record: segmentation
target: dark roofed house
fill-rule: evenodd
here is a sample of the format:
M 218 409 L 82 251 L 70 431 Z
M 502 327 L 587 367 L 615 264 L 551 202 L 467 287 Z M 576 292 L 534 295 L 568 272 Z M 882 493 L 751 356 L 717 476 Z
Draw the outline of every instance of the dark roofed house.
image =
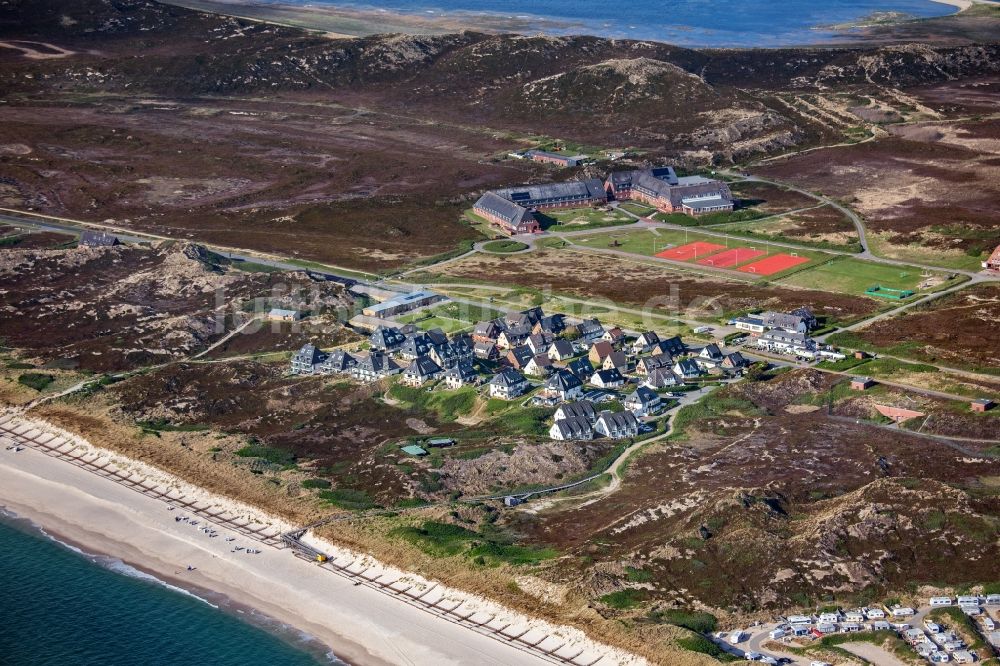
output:
M 393 327 L 378 326 L 369 338 L 371 348 L 378 351 L 391 351 L 396 349 L 403 345 L 407 338 L 397 329 Z
M 81 232 L 81 234 L 78 245 L 82 247 L 113 247 L 121 244 L 117 236 L 108 232 L 98 231 L 88 231 Z
M 602 369 L 616 369 L 623 374 L 627 373 L 629 369 L 629 361 L 625 353 L 621 351 L 614 351 L 607 356 L 602 364 Z
M 659 367 L 650 371 L 642 384 L 653 389 L 659 389 L 682 384 L 683 380 L 674 373 L 671 367 Z
M 505 325 L 501 325 L 503 320 L 490 320 L 492 321 L 477 322 L 471 338 L 476 342 L 495 343 L 500 334 L 505 329 Z
M 423 357 L 427 356 L 432 348 L 431 340 L 426 334 L 418 333 L 407 337 L 404 343 L 399 347 L 398 352 L 401 358 L 411 361 Z
M 673 337 L 662 340 L 656 345 L 659 353 L 668 353 L 674 356 L 682 355 L 687 349 L 687 345 L 683 342 L 680 336 L 673 336 Z
M 594 318 L 581 321 L 575 328 L 580 338 L 585 341 L 593 341 L 604 335 L 604 328 L 598 319 Z
M 584 357 L 569 362 L 567 368 L 583 381 L 586 381 L 594 373 L 594 367 L 588 358 Z
M 637 416 L 643 416 L 656 413 L 662 405 L 662 401 L 660 397 L 656 392 L 645 386 L 639 386 L 637 390 L 628 396 L 623 403 L 624 407 Z
M 669 166 L 656 169 L 646 169 L 611 174 L 607 182 L 607 187 L 617 199 L 635 199 L 653 206 L 664 212 L 683 212 L 689 215 L 697 215 L 712 212 L 733 210 L 734 202 L 728 185 L 721 181 L 700 176 L 677 177 L 675 172 Z
M 549 435 L 551 439 L 559 441 L 582 440 L 589 440 L 593 438 L 593 430 L 591 422 L 585 418 L 575 417 L 558 420 L 550 427 Z
M 684 359 L 676 363 L 673 369 L 674 373 L 684 378 L 692 378 L 700 376 L 702 374 L 702 370 L 695 360 L 691 359 Z
M 581 400 L 574 402 L 568 402 L 559 406 L 554 415 L 555 420 L 562 420 L 570 418 L 583 418 L 592 424 L 596 421 L 598 414 L 594 407 L 593 403 L 588 400 Z
M 476 358 L 490 361 L 499 359 L 499 353 L 495 344 L 487 342 L 476 342 L 474 346 L 474 354 Z
M 733 352 L 725 356 L 721 364 L 722 367 L 729 370 L 740 370 L 750 365 L 750 362 L 739 352 Z
M 547 333 L 553 335 L 558 335 L 564 331 L 566 327 L 563 315 L 559 314 L 544 316 L 534 325 L 533 333 Z
M 639 430 L 639 425 L 638 421 L 633 413 L 628 411 L 617 413 L 609 411 L 602 411 L 599 415 L 594 427 L 595 432 L 613 439 L 620 439 L 637 436 Z
M 528 337 L 527 344 L 535 354 L 542 354 L 546 353 L 553 342 L 553 337 L 551 334 L 541 333 L 534 333 Z
M 413 386 L 418 386 L 437 377 L 441 373 L 442 369 L 429 356 L 422 356 L 413 360 L 403 373 L 403 379 L 406 384 Z
M 320 366 L 327 356 L 312 344 L 307 343 L 291 358 L 291 372 L 294 374 L 313 374 L 320 371 Z
M 540 224 L 529 209 L 530 205 L 523 205 L 492 192 L 486 192 L 476 203 L 473 208 L 474 212 L 489 221 L 498 225 L 512 235 L 531 233 L 537 233 L 541 231 Z
M 350 371 L 352 376 L 359 381 L 368 382 L 377 381 L 391 375 L 397 374 L 403 370 L 395 361 L 384 353 L 373 349 L 367 356 L 359 358 L 357 363 Z
M 552 361 L 544 354 L 536 354 L 525 364 L 522 371 L 526 374 L 539 377 L 548 375 L 553 366 Z
M 544 393 L 549 396 L 558 398 L 559 400 L 566 401 L 575 399 L 582 395 L 582 389 L 583 385 L 579 378 L 567 370 L 561 369 L 553 374 L 547 381 L 545 385 Z
M 575 353 L 572 345 L 569 341 L 562 339 L 555 339 L 549 348 L 547 353 L 550 359 L 554 361 L 562 361 L 573 357 Z
M 427 331 L 425 334 L 431 345 L 436 346 L 440 346 L 448 343 L 448 337 L 441 328 L 434 328 Z
M 673 357 L 667 353 L 663 353 L 641 358 L 637 364 L 637 371 L 648 375 L 654 370 L 660 368 L 670 368 L 673 364 Z
M 322 363 L 320 367 L 321 372 L 328 373 L 335 373 L 337 374 L 349 372 L 352 367 L 357 364 L 356 359 L 350 354 L 342 350 L 338 349 L 331 352 L 327 358 Z
M 645 353 L 651 350 L 656 344 L 660 342 L 660 339 L 657 333 L 651 331 L 647 331 L 640 334 L 637 339 L 633 342 L 632 346 L 634 353 Z
M 490 381 L 489 388 L 491 397 L 496 397 L 504 399 L 511 399 L 523 394 L 529 385 L 527 379 L 520 373 L 513 369 L 507 368 L 493 377 Z
M 623 386 L 625 381 L 620 372 L 616 369 L 610 369 L 608 370 L 601 370 L 594 373 L 589 380 L 591 384 L 600 388 L 617 388 Z
M 614 350 L 610 342 L 601 340 L 593 344 L 588 354 L 588 358 L 595 366 L 599 365 L 603 365 L 605 359 L 609 357 Z
M 447 387 L 451 389 L 458 389 L 465 385 L 477 383 L 477 375 L 471 363 L 462 362 L 447 369 L 444 373 L 444 380 Z
M 534 355 L 530 348 L 525 345 L 520 345 L 509 350 L 505 360 L 514 368 L 518 370 L 523 370 L 534 357 Z

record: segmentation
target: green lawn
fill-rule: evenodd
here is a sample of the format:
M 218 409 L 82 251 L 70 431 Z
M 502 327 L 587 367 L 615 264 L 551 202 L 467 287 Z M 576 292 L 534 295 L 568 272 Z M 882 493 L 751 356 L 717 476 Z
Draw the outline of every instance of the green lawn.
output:
M 737 210 L 709 213 L 695 217 L 682 213 L 670 213 L 660 212 L 653 215 L 654 219 L 662 222 L 686 226 L 704 226 L 753 220 L 768 216 L 769 214 L 754 208 L 745 208 Z
M 430 308 L 400 316 L 395 320 L 404 324 L 412 323 L 425 330 L 440 328 L 445 332 L 449 334 L 467 329 L 473 326 L 476 322 L 494 319 L 503 315 L 501 311 L 486 307 L 455 302 L 450 302 Z
M 482 248 L 488 251 L 496 253 L 506 253 L 517 252 L 529 248 L 526 244 L 518 241 L 510 240 L 499 240 L 485 243 Z
M 917 267 L 880 264 L 849 257 L 842 257 L 813 268 L 798 272 L 782 281 L 783 284 L 847 294 L 864 295 L 866 289 L 875 285 L 896 289 L 905 289 L 919 292 L 918 286 L 925 280 L 925 271 Z
M 637 202 L 631 201 L 619 203 L 619 207 L 640 216 L 645 216 L 657 210 L 653 207 Z
M 614 210 L 603 210 L 591 208 L 576 208 L 572 209 L 555 209 L 536 214 L 536 216 L 543 228 L 553 231 L 565 231 L 607 227 L 634 223 L 636 219 L 622 211 Z

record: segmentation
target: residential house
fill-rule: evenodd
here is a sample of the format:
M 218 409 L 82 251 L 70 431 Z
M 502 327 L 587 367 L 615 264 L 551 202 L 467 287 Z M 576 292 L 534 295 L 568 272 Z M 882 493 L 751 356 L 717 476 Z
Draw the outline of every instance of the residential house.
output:
M 604 333 L 604 328 L 597 318 L 580 321 L 575 327 L 578 335 L 581 340 L 587 342 L 591 342 L 602 337 Z
M 472 339 L 478 343 L 495 343 L 506 325 L 501 326 L 502 320 L 492 320 L 477 323 L 472 334 Z
M 471 362 L 460 362 L 446 369 L 443 374 L 445 385 L 450 389 L 457 389 L 463 386 L 477 383 L 478 377 Z
M 640 334 L 637 339 L 633 342 L 632 347 L 633 352 L 637 354 L 646 353 L 650 351 L 656 345 L 661 341 L 657 333 L 651 331 L 647 331 Z
M 535 354 L 524 366 L 523 371 L 525 374 L 537 377 L 543 377 L 548 375 L 553 366 L 552 361 L 544 354 Z
M 371 349 L 383 352 L 388 352 L 396 350 L 406 342 L 406 337 L 396 328 L 392 327 L 378 326 L 369 338 Z
M 350 370 L 352 376 L 359 381 L 368 382 L 376 381 L 401 372 L 402 368 L 391 358 L 379 350 L 372 349 L 368 355 L 358 359 L 358 363 Z
M 507 362 L 515 369 L 519 370 L 523 370 L 534 357 L 534 355 L 526 345 L 522 345 L 513 348 L 509 351 L 506 357 Z
M 529 385 L 528 380 L 520 373 L 508 367 L 496 375 L 490 381 L 489 388 L 490 396 L 507 400 L 515 398 L 523 394 L 527 389 Z
M 566 327 L 563 315 L 559 314 L 552 315 L 543 317 L 533 326 L 532 333 L 546 333 L 555 336 L 560 334 L 565 331 Z
M 397 350 L 398 355 L 404 360 L 411 361 L 428 355 L 433 346 L 430 339 L 426 334 L 421 333 L 417 333 L 407 337 L 403 344 Z
M 327 373 L 340 374 L 349 372 L 357 363 L 357 360 L 350 354 L 342 350 L 338 349 L 331 352 L 323 362 L 320 367 L 320 372 Z
M 310 343 L 306 343 L 291 359 L 291 374 L 312 374 L 320 372 L 320 365 L 327 357 L 323 352 Z
M 574 349 L 572 345 L 569 341 L 562 339 L 555 339 L 549 348 L 547 354 L 551 361 L 563 361 L 572 358 L 574 355 Z
M 657 368 L 670 368 L 674 363 L 673 357 L 668 353 L 663 353 L 640 358 L 637 364 L 636 372 L 647 375 Z
M 602 364 L 602 369 L 617 369 L 620 373 L 625 374 L 628 372 L 629 366 L 629 360 L 623 351 L 614 351 L 607 356 Z
M 673 336 L 673 337 L 661 340 L 658 344 L 654 346 L 653 353 L 668 353 L 674 356 L 683 355 L 687 350 L 687 346 L 682 340 L 680 336 Z
M 528 338 L 526 343 L 532 350 L 536 354 L 546 354 L 554 339 L 551 334 L 541 333 L 533 333 Z
M 622 342 L 625 337 L 624 332 L 618 327 L 613 327 L 606 330 L 601 339 L 610 343 L 613 345 L 617 345 Z
M 709 361 L 715 364 L 720 363 L 724 356 L 716 343 L 710 343 L 703 348 L 699 353 L 698 358 Z
M 536 323 L 538 323 L 544 316 L 543 310 L 539 307 L 535 307 L 521 312 L 508 313 L 504 318 L 508 328 L 519 327 L 524 327 L 528 329 L 529 334 Z
M 448 343 L 448 337 L 441 328 L 434 328 L 427 331 L 424 333 L 432 346 L 439 346 Z
M 643 385 L 653 389 L 660 389 L 679 385 L 683 383 L 682 379 L 676 375 L 670 367 L 656 368 L 649 372 L 642 384 Z
M 601 370 L 594 373 L 589 380 L 591 384 L 600 388 L 617 388 L 625 385 L 625 380 L 618 370 L 613 369 Z
M 791 311 L 790 314 L 801 318 L 806 325 L 807 331 L 815 329 L 819 322 L 810 307 L 802 306 Z
M 568 401 L 577 399 L 583 395 L 583 384 L 579 378 L 567 370 L 563 369 L 558 369 L 550 376 L 545 385 L 544 394 L 551 397 L 557 398 L 562 401 Z
M 580 358 L 569 362 L 566 367 L 583 382 L 590 377 L 594 372 L 594 367 L 588 358 Z
M 617 413 L 609 411 L 601 411 L 594 426 L 594 431 L 606 437 L 613 439 L 620 439 L 637 436 L 639 432 L 639 423 L 634 414 L 628 411 Z
M 729 354 L 725 355 L 720 365 L 723 369 L 731 371 L 739 371 L 749 366 L 750 362 L 739 352 L 734 352 Z
M 476 342 L 473 351 L 475 357 L 482 360 L 494 361 L 499 359 L 499 352 L 496 344 L 489 342 Z
M 570 402 L 560 405 L 557 409 L 554 415 L 555 421 L 572 418 L 583 418 L 592 424 L 596 422 L 598 414 L 594 407 L 593 403 L 587 400 L 581 400 L 574 402 Z
M 673 368 L 673 372 L 685 379 L 695 378 L 700 376 L 702 373 L 702 369 L 694 359 L 684 359 L 676 363 Z
M 530 327 L 519 325 L 508 328 L 502 332 L 497 339 L 497 346 L 501 349 L 509 349 L 526 343 L 528 338 L 531 334 Z
M 660 396 L 656 392 L 645 386 L 639 386 L 635 392 L 626 397 L 623 403 L 624 407 L 638 417 L 656 413 L 662 407 L 662 401 Z
M 418 386 L 426 382 L 436 378 L 442 373 L 442 368 L 428 356 L 422 356 L 413 360 L 406 369 L 403 374 L 404 383 L 413 386 Z
M 614 350 L 610 342 L 602 340 L 594 343 L 589 350 L 588 357 L 595 367 L 603 365 L 604 361 Z
M 471 363 L 474 356 L 471 348 L 467 345 L 460 341 L 456 340 L 439 346 L 432 346 L 428 355 L 432 360 L 444 369 L 450 368 L 461 363 Z
M 591 422 L 584 418 L 578 417 L 556 420 L 551 427 L 549 433 L 549 437 L 554 440 L 562 441 L 581 440 L 588 440 L 593 439 L 594 434 Z

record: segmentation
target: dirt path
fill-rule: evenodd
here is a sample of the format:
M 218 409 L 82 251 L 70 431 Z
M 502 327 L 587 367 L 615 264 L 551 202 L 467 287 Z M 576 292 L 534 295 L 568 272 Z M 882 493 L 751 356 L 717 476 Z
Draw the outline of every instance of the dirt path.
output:
M 906 663 L 900 660 L 879 646 L 865 642 L 854 642 L 839 645 L 839 647 L 866 660 L 875 666 L 908 666 Z

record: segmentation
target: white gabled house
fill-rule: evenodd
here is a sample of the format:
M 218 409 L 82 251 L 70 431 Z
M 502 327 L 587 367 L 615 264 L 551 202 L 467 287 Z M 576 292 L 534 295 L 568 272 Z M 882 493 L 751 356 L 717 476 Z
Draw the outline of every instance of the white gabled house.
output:
M 579 401 L 566 403 L 558 407 L 554 415 L 556 421 L 573 418 L 584 418 L 591 424 L 595 423 L 599 414 L 594 407 L 593 403 L 588 400 L 581 400 Z
M 618 413 L 609 411 L 601 411 L 594 426 L 595 432 L 612 439 L 622 439 L 636 436 L 639 431 L 639 422 L 632 413 L 627 411 Z
M 575 353 L 572 345 L 569 341 L 562 339 L 558 339 L 553 341 L 547 352 L 548 358 L 553 361 L 563 361 L 573 357 Z
M 562 401 L 568 401 L 577 399 L 583 395 L 583 384 L 574 374 L 564 369 L 559 369 L 550 376 L 545 385 L 544 393 L 549 397 L 555 397 Z
M 638 417 L 654 414 L 662 407 L 662 399 L 656 392 L 645 386 L 639 386 L 635 392 L 626 397 L 623 403 L 624 407 Z
M 695 360 L 691 359 L 684 359 L 676 363 L 673 368 L 673 372 L 681 377 L 686 379 L 691 378 L 695 378 L 700 376 L 704 373 L 701 368 Z
M 443 370 L 429 356 L 422 356 L 412 361 L 403 373 L 403 380 L 407 385 L 414 386 L 419 386 L 438 377 Z
M 509 400 L 517 397 L 521 395 L 526 391 L 529 384 L 526 378 L 520 373 L 513 369 L 507 368 L 493 377 L 490 381 L 489 388 L 490 396 Z
M 588 440 L 593 439 L 594 435 L 593 428 L 590 421 L 582 417 L 574 417 L 555 421 L 551 427 L 549 433 L 551 439 L 560 441 L 577 440 Z
M 661 341 L 657 333 L 651 331 L 647 331 L 640 334 L 636 340 L 632 344 L 632 351 L 637 354 L 648 352 Z
M 367 356 L 359 359 L 357 364 L 350 370 L 352 377 L 363 382 L 373 382 L 402 372 L 402 368 L 391 358 L 382 352 L 372 349 Z
M 444 372 L 444 381 L 446 386 L 450 389 L 457 389 L 470 384 L 476 384 L 478 377 L 471 362 L 465 362 L 456 364 Z
M 594 373 L 590 378 L 589 383 L 600 388 L 617 388 L 623 386 L 625 382 L 624 378 L 618 370 L 613 369 L 601 370 Z

